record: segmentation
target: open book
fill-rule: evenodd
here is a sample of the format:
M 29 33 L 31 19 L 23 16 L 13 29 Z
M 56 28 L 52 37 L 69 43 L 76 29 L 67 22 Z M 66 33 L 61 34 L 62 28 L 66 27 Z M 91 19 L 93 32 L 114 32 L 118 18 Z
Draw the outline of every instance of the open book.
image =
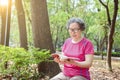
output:
M 71 57 L 65 56 L 61 54 L 57 54 L 55 53 L 50 55 L 54 58 L 56 58 L 56 57 L 61 59 L 62 60 L 66 59 L 70 60 L 71 59 L 75 60 L 79 60 L 79 58 Z

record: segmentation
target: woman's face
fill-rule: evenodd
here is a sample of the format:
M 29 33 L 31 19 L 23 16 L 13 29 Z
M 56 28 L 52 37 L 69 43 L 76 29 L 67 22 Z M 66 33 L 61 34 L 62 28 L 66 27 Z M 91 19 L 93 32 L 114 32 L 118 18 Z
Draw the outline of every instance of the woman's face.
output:
M 73 40 L 78 40 L 82 37 L 81 36 L 82 31 L 81 31 L 78 23 L 71 23 L 68 30 L 70 35 Z

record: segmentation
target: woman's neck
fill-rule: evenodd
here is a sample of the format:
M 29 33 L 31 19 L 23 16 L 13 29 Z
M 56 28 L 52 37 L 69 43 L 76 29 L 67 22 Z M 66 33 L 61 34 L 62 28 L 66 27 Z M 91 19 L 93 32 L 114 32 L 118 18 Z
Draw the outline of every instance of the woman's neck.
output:
M 83 37 L 82 35 L 80 38 L 76 39 L 72 39 L 73 44 L 74 43 L 77 43 L 81 41 Z

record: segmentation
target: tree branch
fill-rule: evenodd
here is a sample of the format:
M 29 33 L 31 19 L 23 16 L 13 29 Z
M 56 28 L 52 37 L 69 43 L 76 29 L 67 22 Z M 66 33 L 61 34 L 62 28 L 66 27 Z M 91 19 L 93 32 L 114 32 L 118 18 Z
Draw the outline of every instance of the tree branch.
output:
M 114 11 L 112 21 L 111 29 L 112 31 L 116 28 L 113 27 L 115 27 L 116 17 L 117 17 L 118 7 L 118 0 L 114 0 Z M 112 35 L 115 33 L 113 31 Z
M 107 5 L 106 5 L 100 0 L 98 1 L 105 7 L 107 7 Z
M 109 3 L 109 0 L 107 2 L 107 7 Z
M 110 28 L 111 22 L 111 20 L 109 11 L 108 4 L 109 0 L 107 1 L 107 5 L 106 5 L 100 0 L 99 1 L 106 9 L 107 15 L 107 19 L 109 24 L 108 24 Z

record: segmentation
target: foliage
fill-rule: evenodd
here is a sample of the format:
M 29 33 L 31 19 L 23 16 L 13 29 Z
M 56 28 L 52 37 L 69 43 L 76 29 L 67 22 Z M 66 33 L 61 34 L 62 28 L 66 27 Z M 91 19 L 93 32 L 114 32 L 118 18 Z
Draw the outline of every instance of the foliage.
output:
M 120 57 L 120 52 L 112 52 L 111 56 L 118 57 Z
M 29 50 L 28 51 L 22 48 L 14 48 L 2 46 L 0 46 L 0 75 L 4 76 L 8 75 L 14 77 L 18 79 L 23 79 L 27 80 L 29 78 L 35 78 L 37 74 L 38 76 L 39 74 L 37 70 L 37 64 L 40 62 L 45 61 L 49 61 L 50 54 L 49 54 L 50 52 L 46 50 L 40 50 L 36 48 L 29 48 Z
M 49 15 L 50 27 L 53 40 L 54 47 L 60 49 L 61 45 L 64 43 L 65 39 L 69 37 L 69 35 L 66 29 L 66 24 L 67 20 L 71 17 L 78 17 L 83 18 L 86 24 L 86 29 L 85 33 L 86 37 L 91 39 L 95 46 L 97 46 L 94 39 L 95 38 L 97 33 L 99 32 L 103 34 L 101 34 L 97 35 L 97 38 L 95 39 L 102 40 L 105 35 L 103 27 L 106 26 L 107 26 L 107 15 L 105 13 L 105 9 L 100 3 L 98 0 L 80 0 L 82 1 L 76 0 L 47 0 L 48 13 Z M 11 23 L 12 21 L 11 25 L 10 42 L 10 46 L 19 46 L 19 36 L 18 25 L 16 15 L 16 11 L 13 5 Z M 26 1 L 23 1 L 24 10 L 26 15 L 26 19 L 28 39 L 28 44 L 31 46 L 33 46 L 33 42 L 31 22 L 31 16 L 30 1 L 28 0 L 24 0 Z M 116 24 L 116 29 L 114 37 L 114 48 L 119 48 L 120 38 L 119 40 L 120 32 L 119 28 L 120 24 L 120 10 L 119 8 Z M 112 17 L 113 11 L 113 2 L 109 0 L 108 6 L 109 4 L 110 8 L 109 6 L 110 13 L 111 18 Z M 107 4 L 107 0 L 104 0 L 105 4 Z M 107 28 L 107 32 L 109 29 L 110 28 Z M 96 32 L 97 30 L 98 32 Z

